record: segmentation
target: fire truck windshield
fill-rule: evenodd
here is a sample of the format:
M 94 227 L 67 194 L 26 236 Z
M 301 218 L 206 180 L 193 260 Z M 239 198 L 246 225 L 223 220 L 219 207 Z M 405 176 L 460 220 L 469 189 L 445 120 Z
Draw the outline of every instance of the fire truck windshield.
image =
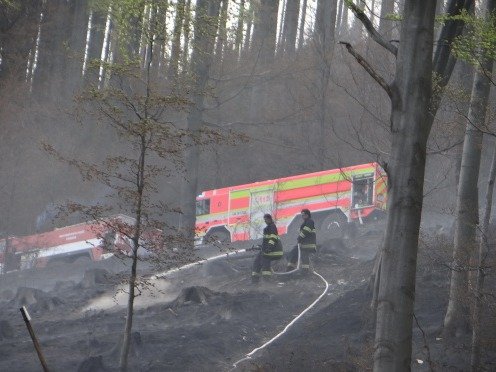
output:
M 205 199 L 203 200 L 198 200 L 196 203 L 196 214 L 197 216 L 207 214 L 211 213 L 210 212 L 210 199 Z

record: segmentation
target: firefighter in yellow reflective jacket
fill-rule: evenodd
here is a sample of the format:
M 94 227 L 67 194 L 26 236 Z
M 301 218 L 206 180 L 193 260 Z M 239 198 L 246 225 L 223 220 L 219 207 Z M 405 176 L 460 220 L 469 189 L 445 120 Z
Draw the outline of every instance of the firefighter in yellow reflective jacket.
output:
M 277 228 L 270 214 L 264 214 L 264 220 L 267 226 L 263 229 L 263 238 L 261 250 L 256 257 L 253 264 L 252 275 L 252 282 L 257 283 L 260 279 L 260 277 L 268 277 L 272 275 L 271 266 L 271 261 L 281 259 L 283 256 L 283 251 L 282 244 L 279 237 Z
M 300 245 L 300 268 L 304 271 L 309 271 L 310 265 L 309 255 L 316 252 L 316 232 L 314 222 L 311 217 L 311 213 L 308 209 L 304 209 L 300 212 L 303 219 L 297 240 Z M 290 253 L 288 266 L 287 267 L 287 271 L 293 270 L 297 267 L 298 255 L 298 246 L 295 246 Z

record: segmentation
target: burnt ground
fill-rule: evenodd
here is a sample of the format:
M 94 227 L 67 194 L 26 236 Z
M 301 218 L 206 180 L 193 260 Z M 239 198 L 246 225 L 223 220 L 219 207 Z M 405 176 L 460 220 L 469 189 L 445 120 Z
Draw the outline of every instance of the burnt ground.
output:
M 214 261 L 150 281 L 149 285 L 137 299 L 130 357 L 130 371 L 230 371 L 234 363 L 281 331 L 290 321 L 322 293 L 325 284 L 316 276 L 281 276 L 259 285 L 251 285 L 250 269 L 254 253 L 243 253 L 230 258 Z M 124 268 L 120 262 L 111 259 L 83 266 L 77 264 L 10 274 L 0 279 L 0 371 L 40 371 L 39 362 L 19 311 L 19 306 L 26 305 L 32 317 L 32 323 L 44 352 L 48 364 L 52 371 L 115 371 L 119 354 L 119 342 L 124 326 L 125 308 L 119 272 Z M 322 300 L 279 339 L 249 360 L 239 364 L 235 370 L 292 371 L 358 371 L 371 369 L 373 325 L 368 286 L 374 255 L 381 241 L 380 224 L 373 229 L 360 229 L 356 237 L 347 239 L 344 246 L 323 238 L 322 249 L 313 259 L 314 267 L 330 284 L 330 289 Z M 413 370 L 429 370 L 429 356 L 435 370 L 461 371 L 467 369 L 466 348 L 456 349 L 447 347 L 439 332 L 447 302 L 449 271 L 428 252 L 421 251 L 415 313 L 422 331 L 414 324 Z M 494 356 L 484 355 L 488 370 L 496 368 Z

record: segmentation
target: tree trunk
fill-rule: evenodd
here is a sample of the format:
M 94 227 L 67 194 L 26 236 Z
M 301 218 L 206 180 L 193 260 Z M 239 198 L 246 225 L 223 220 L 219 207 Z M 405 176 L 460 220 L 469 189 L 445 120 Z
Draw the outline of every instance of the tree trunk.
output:
M 328 89 L 331 72 L 331 63 L 335 41 L 335 28 L 337 8 L 336 3 L 331 1 L 319 0 L 317 5 L 314 43 L 316 49 L 315 58 L 317 58 L 316 65 L 316 83 L 317 87 L 316 92 L 316 99 L 315 118 L 318 125 L 318 129 L 319 153 L 323 155 L 320 158 L 321 167 L 325 167 L 326 163 L 326 139 L 325 128 L 328 127 Z
M 10 17 L 5 14 L 0 18 L 0 55 L 2 60 L 0 71 L 0 81 L 7 78 L 20 81 L 24 81 L 26 76 L 26 62 L 31 49 L 33 48 L 33 40 L 35 40 L 38 30 L 38 24 L 43 5 L 42 0 L 30 0 L 32 1 L 19 2 L 19 8 L 15 10 L 15 14 L 10 14 Z M 3 88 L 6 85 L 1 84 Z M 16 21 L 12 22 L 13 18 Z
M 240 53 L 243 40 L 243 28 L 245 16 L 244 14 L 245 12 L 244 5 L 245 7 L 245 0 L 240 0 L 238 19 L 236 31 L 235 42 L 235 47 L 234 54 L 237 60 L 240 56 Z
M 186 181 L 181 190 L 181 209 L 182 211 L 180 228 L 185 238 L 185 248 L 192 248 L 195 234 L 196 202 L 198 179 L 199 158 L 200 154 L 199 148 L 194 139 L 200 137 L 200 131 L 203 121 L 204 97 L 214 50 L 215 38 L 217 27 L 217 22 L 212 22 L 212 18 L 219 17 L 220 0 L 198 0 L 196 5 L 195 24 L 195 30 L 193 42 L 193 53 L 191 59 L 191 66 L 194 77 L 194 82 L 192 94 L 192 99 L 193 105 L 188 115 L 187 122 L 187 126 L 190 136 L 187 150 L 185 156 L 185 177 Z
M 478 213 L 479 208 L 478 201 L 478 183 L 483 133 L 485 126 L 487 106 L 490 89 L 490 82 L 486 75 L 488 71 L 492 71 L 493 65 L 492 59 L 487 59 L 481 62 L 481 71 L 476 71 L 473 83 L 463 149 L 456 209 L 456 227 L 455 231 L 453 261 L 450 288 L 450 297 L 444 323 L 444 330 L 447 336 L 451 337 L 469 331 L 468 276 L 468 271 L 470 264 L 470 258 L 475 251 L 477 226 L 479 222 Z M 491 13 L 494 9 L 496 1 L 492 0 L 488 2 L 487 14 Z
M 171 50 L 171 54 L 168 75 L 170 81 L 174 81 L 177 77 L 180 57 L 181 51 L 181 35 L 183 26 L 185 7 L 185 0 L 178 0 L 176 6 L 176 12 L 172 43 Z
M 137 280 L 137 273 L 138 251 L 142 233 L 142 211 L 144 187 L 144 176 L 145 170 L 147 145 L 144 134 L 141 136 L 140 151 L 138 165 L 138 174 L 136 186 L 136 203 L 134 232 L 132 237 L 133 245 L 133 251 L 131 273 L 129 278 L 128 295 L 128 301 L 126 315 L 126 320 L 122 346 L 119 364 L 121 372 L 127 371 L 128 365 L 128 359 L 133 321 L 134 309 L 135 292 Z M 151 58 L 147 65 L 147 75 L 148 79 L 147 84 L 149 84 Z
M 254 11 L 252 3 L 253 0 L 249 0 L 249 4 L 247 20 L 247 26 L 246 35 L 243 48 L 243 57 L 245 58 L 250 54 L 252 38 L 252 31 L 253 25 Z
M 66 44 L 71 34 L 72 28 L 70 13 L 70 8 L 65 0 L 54 0 L 45 3 L 45 7 L 40 25 L 41 30 L 39 44 L 39 57 L 34 77 L 33 88 L 33 92 L 46 99 L 56 99 L 64 85 L 68 70 Z M 79 32 L 84 35 L 86 28 L 86 21 L 80 27 Z
M 285 0 L 280 0 L 281 8 L 281 22 L 279 23 L 278 36 L 276 43 L 276 51 L 277 56 L 279 56 L 284 53 L 284 49 L 283 36 L 284 38 L 283 28 L 285 24 L 286 18 L 285 13 L 286 15 L 286 11 L 287 1 Z M 279 20 L 279 16 L 278 14 L 278 18 Z
M 343 0 L 343 9 L 341 19 L 339 34 L 341 36 L 348 36 L 349 31 L 348 18 L 348 8 L 345 0 Z
M 254 29 L 252 47 L 255 55 L 259 55 L 259 62 L 262 67 L 266 67 L 272 63 L 276 46 L 277 22 L 279 0 L 262 0 L 256 14 L 256 21 L 254 24 Z
M 228 0 L 222 0 L 222 4 L 220 12 L 218 32 L 217 42 L 215 55 L 217 64 L 218 64 L 220 70 L 221 70 L 221 66 L 223 59 L 223 52 L 227 38 L 227 32 L 228 4 Z
M 285 18 L 284 22 L 283 35 L 283 43 L 284 53 L 289 56 L 293 56 L 295 52 L 297 29 L 298 31 L 298 26 L 299 10 L 300 4 L 299 0 L 287 0 L 286 5 Z
M 445 87 L 447 84 L 455 65 L 455 59 L 451 53 L 453 40 L 462 34 L 464 27 L 464 20 L 449 20 L 443 27 L 440 33 L 434 58 L 434 71 L 442 77 L 438 83 L 441 88 Z M 468 11 L 472 6 L 474 0 L 450 0 L 446 7 L 446 13 L 450 16 L 457 16 L 464 10 Z M 440 101 L 441 95 L 437 95 L 433 104 L 434 112 L 437 111 Z
M 166 15 L 168 7 L 168 1 L 160 1 L 152 5 L 154 9 L 154 17 L 155 22 L 151 26 L 151 30 L 152 32 L 150 36 L 153 41 L 153 47 L 152 54 L 153 58 L 152 69 L 152 77 L 155 81 L 161 77 L 161 71 L 163 67 L 163 59 L 161 59 L 162 51 L 166 41 Z
M 298 49 L 302 48 L 304 43 L 305 29 L 306 16 L 307 4 L 307 0 L 303 0 L 302 9 L 302 14 L 299 27 L 300 31 L 298 43 Z
M 187 68 L 189 55 L 189 51 L 191 22 L 191 0 L 187 0 L 186 4 L 184 21 L 183 28 L 184 41 L 183 54 L 182 63 L 184 73 L 188 70 Z
M 256 13 L 256 21 L 254 24 L 254 30 L 252 46 L 253 53 L 256 57 L 258 64 L 257 72 L 267 75 L 255 80 L 251 91 L 250 104 L 250 120 L 254 122 L 262 120 L 267 120 L 267 97 L 270 87 L 268 81 L 268 69 L 274 59 L 274 54 L 276 46 L 277 20 L 278 16 L 278 0 L 262 0 L 257 12 Z
M 483 302 L 483 292 L 485 275 L 485 271 L 484 267 L 486 258 L 489 252 L 488 238 L 493 196 L 494 186 L 496 175 L 496 147 L 494 147 L 492 160 L 487 188 L 484 213 L 481 230 L 481 236 L 479 244 L 478 261 L 477 279 L 474 297 L 475 297 L 475 302 L 473 316 L 472 346 L 471 351 L 471 368 L 472 372 L 482 371 L 482 366 L 480 366 L 480 352 L 481 330 L 480 330 Z
M 390 161 L 388 165 L 389 185 L 387 227 L 383 247 L 377 313 L 374 364 L 374 371 L 382 372 L 410 370 L 412 343 L 412 326 L 418 241 L 422 205 L 427 141 L 432 123 L 430 108 L 432 92 L 432 54 L 435 2 L 430 0 L 406 0 L 404 18 L 401 31 L 401 41 L 398 52 L 396 74 L 393 90 L 391 119 L 392 133 L 392 144 Z
M 387 40 L 391 40 L 393 37 L 393 21 L 387 19 L 388 15 L 393 14 L 394 12 L 394 0 L 381 0 L 381 7 L 379 27 L 379 31 L 383 36 Z
M 438 91 L 442 92 L 450 78 L 455 64 L 454 63 L 455 60 L 451 54 L 452 41 L 462 33 L 464 28 L 464 22 L 456 19 L 452 19 L 447 21 L 443 27 L 436 47 L 435 54 L 433 59 L 434 71 L 440 78 L 437 89 Z M 459 14 L 464 10 L 468 10 L 472 6 L 473 0 L 450 0 L 447 6 L 447 13 L 451 16 L 455 16 Z M 430 109 L 431 114 L 428 118 L 426 126 L 431 127 L 432 125 L 441 100 L 442 94 L 438 93 L 433 99 Z M 379 285 L 374 286 L 374 290 L 382 285 L 383 279 L 378 272 L 375 276 L 380 281 Z M 378 301 L 373 301 L 372 306 L 376 305 L 379 300 L 379 294 L 376 290 L 372 296 Z M 381 250 L 378 267 L 382 267 L 383 252 Z M 403 11 L 403 3 L 400 3 L 401 9 Z M 385 242 L 382 248 L 386 247 Z
M 128 288 L 128 298 L 126 314 L 126 319 L 122 345 L 119 363 L 121 372 L 127 371 L 128 365 L 128 359 L 132 327 L 134 310 L 135 289 L 137 276 L 137 248 L 133 248 L 133 252 L 131 272 L 129 279 Z

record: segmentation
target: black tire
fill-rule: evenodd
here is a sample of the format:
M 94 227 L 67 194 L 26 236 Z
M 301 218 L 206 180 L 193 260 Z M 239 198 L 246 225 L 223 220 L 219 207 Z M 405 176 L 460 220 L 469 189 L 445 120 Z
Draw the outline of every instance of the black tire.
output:
M 53 258 L 55 259 L 50 259 L 47 263 L 47 267 L 51 267 L 52 268 L 56 267 L 60 267 L 68 264 L 70 262 L 64 258 Z
M 230 243 L 231 241 L 230 234 L 226 231 L 220 230 L 218 230 L 208 234 L 206 238 L 206 243 L 208 244 L 221 245 L 225 245 Z
M 87 266 L 91 261 L 91 257 L 90 259 L 89 255 L 81 255 L 74 259 L 73 263 L 78 266 Z

